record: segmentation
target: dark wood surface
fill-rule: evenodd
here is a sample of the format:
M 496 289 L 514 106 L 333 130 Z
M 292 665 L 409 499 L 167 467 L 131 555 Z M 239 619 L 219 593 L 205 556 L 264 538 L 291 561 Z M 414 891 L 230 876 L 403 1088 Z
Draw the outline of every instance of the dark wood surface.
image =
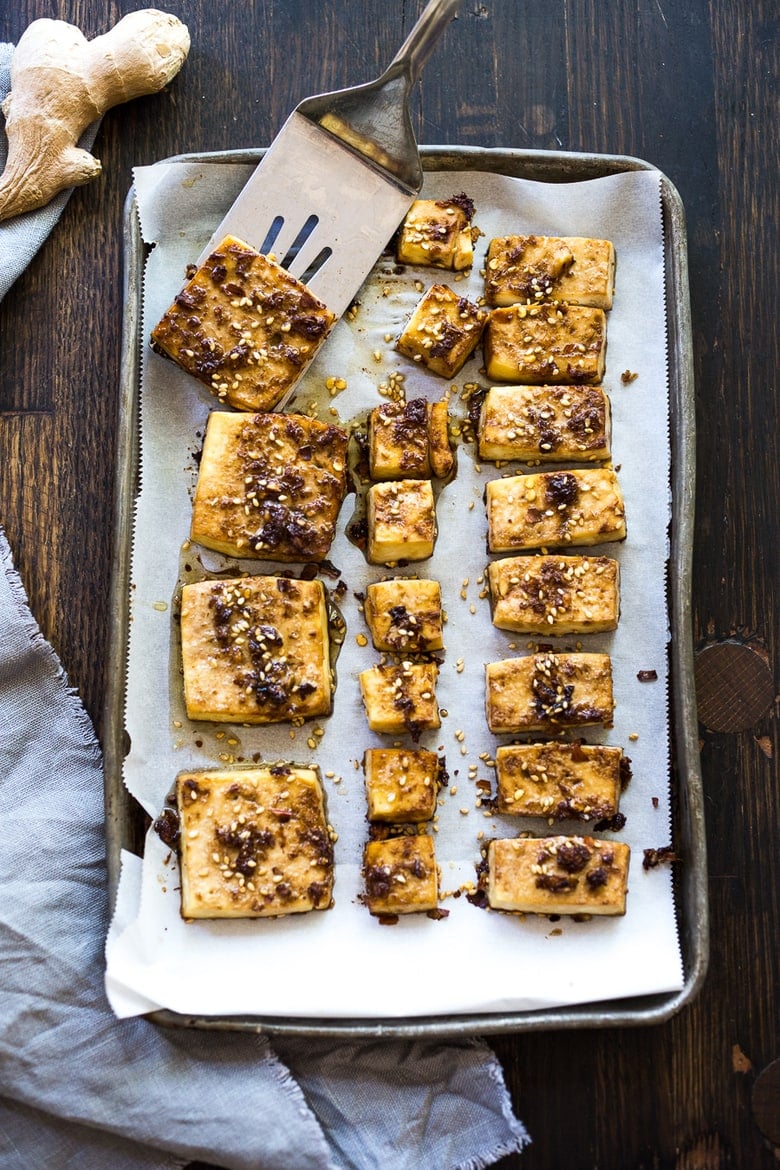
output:
M 461 13 L 426 70 L 413 113 L 418 137 L 424 143 L 576 150 L 637 155 L 659 166 L 678 187 L 687 211 L 697 391 L 698 479 L 694 577 L 694 634 L 697 647 L 729 640 L 756 648 L 763 668 L 774 672 L 777 647 L 774 602 L 778 579 L 778 210 L 778 12 L 770 0 L 632 0 L 463 0 Z M 36 616 L 98 723 L 105 684 L 122 297 L 120 221 L 133 167 L 174 153 L 267 145 L 290 108 L 306 94 L 370 79 L 384 68 L 422 6 L 420 0 L 257 0 L 253 3 L 171 0 L 166 6 L 189 24 L 193 43 L 189 61 L 166 93 L 120 107 L 106 115 L 94 149 L 105 166 L 101 180 L 75 193 L 52 237 L 0 306 L 0 514 Z M 702 725 L 701 750 L 707 810 L 712 952 L 707 980 L 698 998 L 667 1023 L 649 1028 L 511 1035 L 493 1039 L 517 1108 L 535 1141 L 526 1154 L 500 1163 L 504 1170 L 599 1170 L 757 1168 L 777 1165 L 756 1123 L 750 1098 L 757 1075 L 777 1057 L 779 803 L 776 707 L 755 712 L 744 730 L 718 732 Z M 70 19 L 92 37 L 137 5 L 127 0 L 18 0 L 1 8 L 0 39 L 16 41 L 30 21 L 43 15 Z M 760 1101 L 765 1131 L 777 1133 L 778 1097 L 763 1081 Z

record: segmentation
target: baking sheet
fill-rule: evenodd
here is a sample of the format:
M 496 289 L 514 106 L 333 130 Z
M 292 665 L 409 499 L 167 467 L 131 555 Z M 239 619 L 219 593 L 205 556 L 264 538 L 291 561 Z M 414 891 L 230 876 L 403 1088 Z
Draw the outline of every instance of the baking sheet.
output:
M 330 815 L 338 830 L 336 908 L 298 922 L 183 924 L 178 916 L 175 865 L 155 837 L 148 840 L 144 867 L 130 858 L 109 949 L 108 984 L 115 1010 L 124 1015 L 162 1005 L 180 1012 L 346 1018 L 443 1017 L 450 1013 L 513 1012 L 680 989 L 682 977 L 669 870 L 641 871 L 641 850 L 669 840 L 668 703 L 665 682 L 667 623 L 665 595 L 669 493 L 666 379 L 664 245 L 658 172 L 614 176 L 585 184 L 554 186 L 449 172 L 427 177 L 428 191 L 441 195 L 465 188 L 478 204 L 477 224 L 489 235 L 525 230 L 609 236 L 617 243 L 619 259 L 616 305 L 608 325 L 607 385 L 615 414 L 614 452 L 627 502 L 629 541 L 617 553 L 622 561 L 624 613 L 618 635 L 587 639 L 587 649 L 609 649 L 614 658 L 618 712 L 613 732 L 586 735 L 591 742 L 622 743 L 633 759 L 635 776 L 622 804 L 629 821 L 621 837 L 634 846 L 628 915 L 618 922 L 560 923 L 483 913 L 461 898 L 444 901 L 451 917 L 439 923 L 424 919 L 382 929 L 356 901 L 360 849 L 366 832 L 362 777 L 354 763 L 377 738 L 367 734 L 354 675 L 378 656 L 351 641 L 364 628 L 359 613 L 347 611 L 349 655 L 340 660 L 336 712 L 322 737 L 321 765 L 343 778 L 329 788 Z M 187 727 L 170 684 L 170 611 L 192 482 L 193 439 L 212 404 L 204 390 L 148 353 L 144 377 L 143 476 L 137 531 L 128 713 L 132 750 L 125 764 L 128 784 L 153 816 L 181 767 L 218 762 L 226 742 Z M 437 840 L 444 890 L 473 879 L 479 833 L 517 833 L 521 822 L 480 816 L 467 766 L 495 747 L 481 717 L 483 661 L 506 655 L 509 636 L 490 627 L 488 603 L 473 582 L 485 566 L 482 483 L 495 469 L 476 469 L 471 449 L 460 447 L 458 478 L 439 498 L 440 542 L 424 573 L 442 579 L 449 602 L 448 648 L 438 697 L 450 714 L 429 746 L 443 746 L 454 780 L 441 808 Z M 394 367 L 415 375 L 406 392 L 439 396 L 443 384 L 390 352 L 383 335 L 398 327 L 418 296 L 413 280 L 431 283 L 442 274 L 421 270 L 392 278 L 392 298 L 366 290 L 356 326 L 341 323 L 308 376 L 296 407 L 306 409 L 330 373 L 347 377 L 348 390 L 331 404 L 347 419 L 377 401 L 376 385 Z M 243 167 L 145 168 L 137 177 L 145 232 L 170 246 L 154 248 L 147 285 L 147 319 L 152 324 L 174 296 L 196 241 L 180 230 L 185 221 L 204 236 L 246 171 Z M 380 575 L 340 536 L 330 556 L 353 591 Z M 287 728 L 240 733 L 234 756 L 248 755 L 256 738 L 267 757 L 292 753 Z M 306 973 L 312 954 L 332 959 L 333 977 L 318 978 L 315 1000 Z M 454 576 L 448 532 L 456 532 L 465 555 Z M 658 684 L 638 684 L 636 672 L 656 668 Z M 618 375 L 626 368 L 640 372 L 635 383 L 623 388 Z M 476 265 L 464 293 L 477 296 L 481 284 Z M 169 215 L 168 235 L 143 204 Z M 408 981 L 409 958 L 427 978 Z M 465 369 L 457 381 L 480 380 L 477 369 Z M 381 304 L 381 320 L 372 325 L 372 298 Z M 388 286 L 381 265 L 376 290 Z M 463 656 L 464 672 L 456 675 L 453 662 Z M 466 755 L 454 733 L 463 730 Z M 194 734 L 207 746 L 194 751 Z

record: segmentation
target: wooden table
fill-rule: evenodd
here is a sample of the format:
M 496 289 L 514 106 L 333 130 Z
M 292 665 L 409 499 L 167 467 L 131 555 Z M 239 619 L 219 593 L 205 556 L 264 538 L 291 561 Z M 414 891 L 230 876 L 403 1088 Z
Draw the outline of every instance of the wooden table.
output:
M 525 1155 L 500 1163 L 523 1170 L 766 1167 L 777 1163 L 756 1122 L 751 1095 L 758 1076 L 777 1056 L 779 832 L 773 673 L 776 644 L 773 599 L 778 580 L 778 210 L 777 23 L 769 0 L 735 3 L 592 0 L 467 0 L 424 75 L 413 117 L 420 142 L 633 154 L 654 163 L 676 183 L 687 209 L 697 387 L 698 480 L 694 583 L 694 641 L 737 656 L 722 676 L 714 659 L 701 655 L 701 754 L 707 804 L 712 950 L 708 976 L 699 997 L 667 1023 L 649 1028 L 509 1035 L 493 1039 L 517 1108 L 535 1142 Z M 382 70 L 422 6 L 420 0 L 254 0 L 254 4 L 171 0 L 167 6 L 189 24 L 194 47 L 182 73 L 164 95 L 141 99 L 107 114 L 94 147 L 104 166 L 102 179 L 73 195 L 55 232 L 0 307 L 0 514 L 35 613 L 97 722 L 105 685 L 122 300 L 120 224 L 132 167 L 176 153 L 267 145 L 292 105 L 305 95 L 372 78 Z M 95 0 L 20 0 L 4 9 L 0 37 L 15 42 L 30 21 L 42 15 L 71 19 L 91 36 L 106 30 L 106 7 Z M 734 666 L 747 671 L 736 698 L 751 700 L 738 729 L 720 731 L 739 705 L 729 691 Z M 777 1097 L 763 1080 L 764 1128 L 780 1144 Z M 110 9 L 117 17 L 138 5 L 120 0 Z

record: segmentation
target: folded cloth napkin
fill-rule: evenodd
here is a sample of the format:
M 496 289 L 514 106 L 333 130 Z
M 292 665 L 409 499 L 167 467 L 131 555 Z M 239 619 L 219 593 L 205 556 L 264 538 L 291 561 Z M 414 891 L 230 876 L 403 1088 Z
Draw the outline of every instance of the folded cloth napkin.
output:
M 0 527 L 0 799 L 3 811 L 0 881 L 0 1170 L 106 1170 L 166 1170 L 199 1158 L 234 1170 L 428 1170 L 479 1170 L 524 1147 L 529 1137 L 513 1114 L 499 1064 L 488 1046 L 476 1039 L 445 1043 L 388 1041 L 342 1044 L 317 1039 L 277 1038 L 272 1047 L 266 1037 L 244 1033 L 162 1029 L 141 1018 L 116 1020 L 104 996 L 104 942 L 109 923 L 106 885 L 101 754 L 91 723 L 30 613 L 5 535 Z M 0 299 L 54 228 L 69 195 L 65 192 L 46 208 L 0 225 Z M 0 45 L 0 101 L 9 91 L 11 45 Z M 95 139 L 96 125 L 80 141 L 87 149 Z M 0 134 L 0 168 L 5 161 L 6 143 Z

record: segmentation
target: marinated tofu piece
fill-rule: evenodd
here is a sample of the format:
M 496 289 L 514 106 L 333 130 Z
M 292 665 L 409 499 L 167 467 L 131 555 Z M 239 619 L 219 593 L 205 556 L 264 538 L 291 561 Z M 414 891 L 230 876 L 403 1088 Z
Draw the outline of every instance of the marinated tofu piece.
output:
M 492 239 L 488 248 L 485 269 L 485 292 L 487 304 L 494 306 L 506 306 L 521 302 L 532 303 L 558 301 L 610 310 L 613 302 L 615 250 L 611 241 L 578 237 L 553 237 L 530 235 L 515 235 Z
M 317 562 L 327 557 L 334 536 L 337 517 L 347 489 L 347 432 L 302 415 L 272 413 L 248 414 L 214 410 L 208 419 L 193 505 L 191 540 L 230 556 L 278 561 Z
M 226 237 L 195 272 L 151 333 L 152 349 L 170 358 L 205 385 L 222 402 L 246 411 L 270 411 L 291 389 L 332 328 L 336 316 L 303 285 L 270 258 L 259 253 L 236 237 Z
M 452 378 L 462 367 L 478 345 L 487 319 L 487 311 L 459 295 L 447 286 L 436 283 L 424 294 L 396 343 L 396 348 L 405 356 L 423 365 L 433 373 L 445 378 Z
M 464 193 L 449 199 L 436 200 L 420 199 L 413 203 L 402 224 L 398 237 L 396 254 L 399 263 L 435 267 L 457 271 L 470 268 L 473 263 L 473 240 L 472 221 L 474 214 L 474 204 Z
M 488 378 L 492 381 L 522 384 L 597 384 L 603 381 L 606 350 L 606 317 L 602 309 L 553 302 L 530 306 L 522 305 L 493 309 L 490 313 L 484 332 L 484 359 Z
M 332 903 L 333 875 L 333 848 L 321 782 L 316 768 L 279 764 L 245 768 L 183 772 L 177 777 L 176 796 L 180 825 L 181 913 L 185 919 L 270 917 L 328 909 Z
M 368 842 L 364 848 L 363 869 L 365 884 L 365 903 L 372 915 L 384 917 L 435 910 L 438 905 L 438 870 L 432 837 L 425 835 L 400 837 Z
M 404 403 L 386 402 L 375 408 L 369 417 L 369 468 L 371 479 L 380 480 L 444 477 L 452 470 L 453 458 L 448 435 L 448 405 L 446 400 L 431 404 L 421 397 Z
M 517 838 L 492 840 L 487 849 L 488 874 L 487 881 L 488 904 L 494 909 L 522 913 L 547 914 L 606 915 L 619 916 L 625 914 L 630 850 L 627 844 L 585 837 L 556 836 L 545 838 Z
M 397 653 L 425 653 L 443 649 L 443 623 L 440 585 L 438 581 L 413 578 L 397 578 L 369 584 L 366 591 L 364 612 L 375 649 Z
M 506 477 L 489 481 L 486 486 L 489 550 L 494 553 L 518 551 L 537 548 L 590 545 L 622 541 L 626 535 L 625 506 L 615 472 L 610 466 L 595 469 L 571 470 Z
M 407 660 L 399 664 L 381 664 L 361 672 L 359 679 L 362 696 L 370 729 L 381 734 L 396 734 L 409 733 L 416 741 L 423 731 L 440 727 L 440 716 L 436 696 L 438 669 L 435 663 L 414 663 Z
M 519 633 L 559 635 L 604 632 L 616 629 L 619 616 L 619 566 L 617 561 L 608 557 L 550 556 L 511 557 L 491 562 L 488 569 L 493 624 L 500 628 Z
M 376 483 L 367 492 L 367 558 L 371 564 L 393 564 L 399 561 L 419 561 L 429 558 L 433 552 L 437 531 L 434 494 L 429 480 L 401 480 Z
M 440 760 L 436 753 L 422 749 L 417 750 L 373 748 L 366 750 L 363 761 L 369 821 L 400 823 L 417 823 L 430 820 L 435 813 L 440 782 Z
M 577 743 L 554 742 L 538 744 L 503 745 L 498 747 L 495 755 L 497 785 L 496 808 L 499 813 L 518 816 L 588 821 L 610 819 L 618 813 L 621 792 L 630 779 L 630 761 L 619 746 L 586 745 Z
M 184 691 L 187 714 L 193 720 L 255 724 L 298 722 L 331 712 L 332 684 L 329 656 L 329 629 L 325 594 L 322 582 L 267 576 L 209 580 L 183 586 L 181 600 L 181 638 Z
M 600 386 L 572 386 L 500 386 L 490 388 L 481 407 L 478 432 L 479 454 L 484 459 L 499 461 L 570 462 L 607 460 L 610 456 L 610 412 L 609 399 Z
M 613 725 L 614 707 L 611 662 L 607 654 L 544 652 L 486 664 L 486 711 L 488 726 L 493 733 L 546 732 L 571 727 L 598 725 L 608 728 Z

